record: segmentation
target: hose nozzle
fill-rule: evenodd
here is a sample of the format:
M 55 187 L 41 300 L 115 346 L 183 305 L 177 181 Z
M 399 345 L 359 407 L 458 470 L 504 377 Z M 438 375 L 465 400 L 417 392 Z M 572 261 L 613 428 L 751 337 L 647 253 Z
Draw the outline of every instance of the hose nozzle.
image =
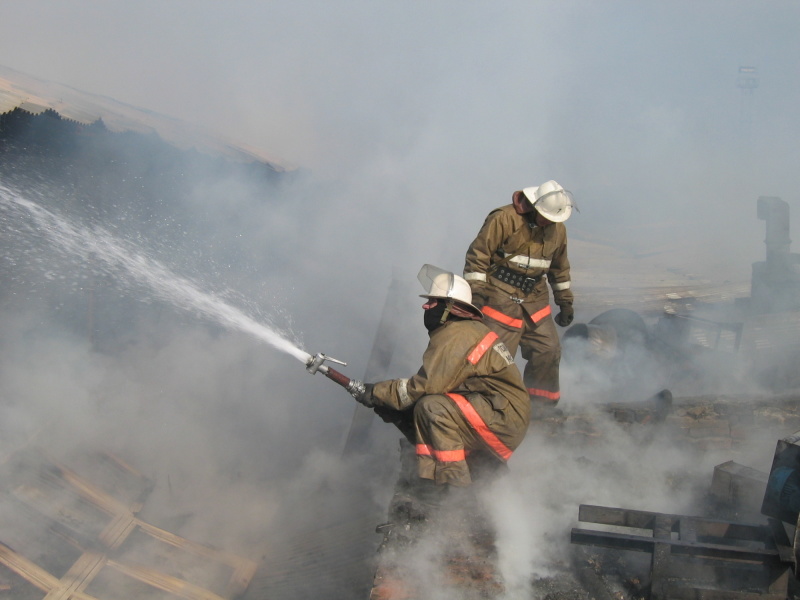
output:
M 325 374 L 328 372 L 329 368 L 323 364 L 326 361 L 336 363 L 345 366 L 347 363 L 328 356 L 322 353 L 317 353 L 308 360 L 306 364 L 306 369 L 309 373 L 314 374 L 318 372 Z

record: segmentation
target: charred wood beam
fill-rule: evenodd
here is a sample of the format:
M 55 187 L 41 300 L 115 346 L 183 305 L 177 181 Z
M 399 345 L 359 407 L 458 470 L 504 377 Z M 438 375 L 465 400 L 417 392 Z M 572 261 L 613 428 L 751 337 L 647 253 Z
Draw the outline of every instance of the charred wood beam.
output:
M 648 530 L 654 530 L 657 517 L 669 518 L 671 525 L 670 532 L 678 532 L 683 520 L 683 528 L 687 527 L 686 521 L 691 521 L 694 534 L 697 539 L 712 538 L 762 542 L 769 541 L 771 537 L 766 526 L 759 524 L 738 523 L 721 520 L 659 513 L 654 512 L 588 505 L 579 505 L 579 521 L 583 522 Z
M 703 558 L 765 563 L 772 562 L 778 563 L 782 561 L 778 549 L 690 542 L 674 539 L 662 539 L 609 532 L 573 528 L 571 532 L 571 543 L 600 546 L 614 549 L 638 551 L 652 553 L 657 546 L 669 547 L 671 554 Z

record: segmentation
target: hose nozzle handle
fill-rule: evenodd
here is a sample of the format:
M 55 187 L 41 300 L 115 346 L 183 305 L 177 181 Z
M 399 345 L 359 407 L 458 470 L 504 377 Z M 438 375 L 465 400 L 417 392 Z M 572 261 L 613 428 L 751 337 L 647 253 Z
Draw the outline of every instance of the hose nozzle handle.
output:
M 327 361 L 346 366 L 347 363 L 328 356 L 322 353 L 317 353 L 308 360 L 306 364 L 306 369 L 309 373 L 314 374 L 318 371 L 324 373 L 328 372 L 328 367 L 323 364 Z
M 346 365 L 346 363 L 320 353 L 310 357 L 306 364 L 306 369 L 309 373 L 314 374 L 318 372 L 322 373 L 327 377 L 351 392 L 352 382 L 348 377 L 324 364 L 325 361 L 333 362 L 342 365 Z

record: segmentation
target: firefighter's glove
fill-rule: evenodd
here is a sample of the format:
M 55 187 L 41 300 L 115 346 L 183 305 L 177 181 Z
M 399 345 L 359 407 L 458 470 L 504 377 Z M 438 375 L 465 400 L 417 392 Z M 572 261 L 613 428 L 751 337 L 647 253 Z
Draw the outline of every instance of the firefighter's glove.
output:
M 356 401 L 365 406 L 371 409 L 374 405 L 372 394 L 374 384 L 365 383 L 353 379 L 347 389 Z
M 563 305 L 558 315 L 554 319 L 557 324 L 562 327 L 566 327 L 570 325 L 574 318 L 574 308 L 570 305 Z

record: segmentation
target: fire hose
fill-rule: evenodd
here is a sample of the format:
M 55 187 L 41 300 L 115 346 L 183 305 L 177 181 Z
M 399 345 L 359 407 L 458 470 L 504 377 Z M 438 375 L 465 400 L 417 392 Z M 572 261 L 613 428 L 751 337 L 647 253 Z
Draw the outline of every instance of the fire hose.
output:
M 361 381 L 349 378 L 340 372 L 323 363 L 326 361 L 336 363 L 345 366 L 347 363 L 333 358 L 321 353 L 315 355 L 310 357 L 306 364 L 306 370 L 312 374 L 319 372 L 346 389 L 349 393 L 355 397 L 362 395 L 366 389 L 365 384 Z

